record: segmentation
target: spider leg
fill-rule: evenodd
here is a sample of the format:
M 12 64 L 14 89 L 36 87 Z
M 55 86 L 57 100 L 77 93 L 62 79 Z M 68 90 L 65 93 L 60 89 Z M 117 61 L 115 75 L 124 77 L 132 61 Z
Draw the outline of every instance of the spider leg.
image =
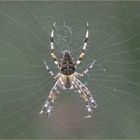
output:
M 93 67 L 96 61 L 95 59 L 88 67 L 87 69 L 82 72 L 83 75 L 88 73 Z
M 56 100 L 59 93 L 58 88 L 59 87 L 61 87 L 61 83 L 59 79 L 58 79 L 53 87 L 50 92 L 41 110 L 39 114 L 43 114 L 44 113 L 48 115 L 46 116 L 50 116 L 53 109 L 53 105 L 55 100 Z
M 54 74 L 50 69 L 45 60 L 44 58 L 43 61 L 43 62 L 47 71 L 54 77 Z
M 75 76 L 77 77 L 81 77 L 88 73 L 93 67 L 96 61 L 95 59 L 88 67 L 88 68 L 81 73 L 75 72 Z
M 92 114 L 92 108 L 89 103 L 87 95 L 82 91 L 79 89 L 78 91 L 80 95 L 80 97 L 83 97 L 81 98 L 85 101 L 87 110 L 88 110 L 88 116 L 84 116 L 87 118 L 90 118 Z
M 85 52 L 87 45 L 89 35 L 88 26 L 88 22 L 87 24 L 87 29 L 85 37 L 84 43 L 81 54 L 79 55 L 79 59 L 77 60 L 76 65 L 80 64 L 80 63 L 84 57 L 85 56 Z
M 50 42 L 51 52 L 51 56 L 54 62 L 58 67 L 59 69 L 59 64 L 56 56 L 54 52 L 54 34 L 55 24 L 54 22 L 53 28 L 51 32 Z
M 87 87 L 78 79 L 75 77 L 75 86 L 78 90 L 78 91 L 85 102 L 86 103 L 86 107 L 88 111 L 88 113 L 89 115 L 85 117 L 90 117 L 92 113 L 94 107 L 95 109 L 97 106 L 97 105 L 92 95 L 91 94 L 91 93 Z

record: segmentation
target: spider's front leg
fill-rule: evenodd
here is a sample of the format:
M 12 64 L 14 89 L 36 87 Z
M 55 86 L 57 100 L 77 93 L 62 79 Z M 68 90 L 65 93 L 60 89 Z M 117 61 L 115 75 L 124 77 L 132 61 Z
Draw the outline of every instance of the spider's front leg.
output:
M 75 86 L 78 90 L 78 92 L 79 92 L 81 97 L 82 97 L 86 104 L 86 107 L 88 111 L 89 115 L 85 117 L 87 118 L 91 117 L 91 115 L 94 107 L 95 109 L 97 106 L 97 105 L 89 90 L 79 79 L 75 78 Z
M 45 103 L 42 108 L 39 114 L 43 114 L 44 113 L 48 115 L 46 116 L 50 116 L 53 109 L 53 105 L 55 100 L 56 100 L 59 93 L 58 88 L 59 87 L 61 87 L 61 83 L 62 84 L 60 80 L 58 79 L 57 81 L 51 90 L 47 99 L 45 102 Z

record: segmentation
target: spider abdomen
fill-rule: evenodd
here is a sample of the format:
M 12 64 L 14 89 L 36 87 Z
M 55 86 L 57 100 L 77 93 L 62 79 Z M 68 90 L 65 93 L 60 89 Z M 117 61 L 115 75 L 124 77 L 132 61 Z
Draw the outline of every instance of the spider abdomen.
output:
M 68 65 L 64 66 L 61 68 L 61 73 L 65 75 L 70 75 L 74 73 L 75 71 L 75 67 Z
M 70 54 L 70 51 L 66 50 L 65 50 L 62 55 L 61 64 L 61 73 L 65 75 L 70 75 L 74 73 L 75 71 L 75 64 L 73 62 L 72 58 Z

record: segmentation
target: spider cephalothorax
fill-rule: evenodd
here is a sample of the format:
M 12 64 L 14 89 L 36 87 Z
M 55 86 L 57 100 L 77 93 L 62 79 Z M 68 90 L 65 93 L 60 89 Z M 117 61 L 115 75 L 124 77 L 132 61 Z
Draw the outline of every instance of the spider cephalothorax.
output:
M 60 72 L 55 76 L 54 75 L 52 71 L 49 68 L 45 60 L 43 59 L 44 64 L 46 68 L 49 72 L 56 80 L 56 82 L 51 90 L 47 99 L 40 112 L 40 114 L 45 113 L 49 116 L 50 116 L 51 112 L 53 109 L 53 105 L 54 101 L 59 93 L 59 92 L 58 88 L 67 89 L 76 89 L 85 102 L 86 103 L 86 107 L 88 111 L 89 115 L 85 117 L 90 117 L 93 109 L 97 107 L 96 103 L 89 90 L 86 86 L 86 85 L 82 83 L 79 79 L 79 77 L 84 76 L 93 66 L 95 62 L 95 59 L 91 64 L 86 70 L 81 73 L 79 73 L 75 72 L 76 67 L 79 65 L 83 58 L 85 54 L 86 46 L 87 48 L 88 34 L 89 36 L 88 27 L 88 22 L 87 25 L 87 29 L 85 38 L 84 43 L 81 54 L 79 55 L 79 59 L 75 62 L 71 56 L 70 51 L 68 50 L 64 50 L 62 53 L 61 59 L 60 60 L 60 64 L 59 61 L 58 61 L 56 56 L 54 53 L 54 38 L 53 40 L 54 35 L 55 23 L 53 28 L 54 29 L 52 29 L 50 41 L 51 52 L 51 56 L 54 62 L 57 66 L 58 67 Z

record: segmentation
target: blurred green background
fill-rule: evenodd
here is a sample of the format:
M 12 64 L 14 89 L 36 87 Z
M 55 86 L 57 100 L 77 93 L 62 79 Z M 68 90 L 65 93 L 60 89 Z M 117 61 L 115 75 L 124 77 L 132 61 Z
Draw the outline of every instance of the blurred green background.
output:
M 36 2 L 20 1 L 11 2 L 5 1 L 0 1 L 0 139 L 5 138 L 9 139 L 14 138 L 29 138 L 33 139 L 38 138 L 60 139 L 101 138 L 101 139 L 108 138 L 140 138 L 140 2 L 133 2 L 129 1 L 123 2 L 108 2 L 104 1 L 100 2 L 93 1 L 89 2 L 82 1 L 72 2 L 60 2 L 40 1 Z M 93 113 L 93 117 L 89 119 L 85 119 L 86 112 L 84 103 L 76 92 L 60 90 L 60 97 L 55 103 L 55 108 L 52 117 L 40 116 L 38 114 L 55 81 L 44 68 L 42 59 L 46 59 L 47 63 L 53 71 L 57 74 L 59 71 L 52 61 L 50 57 L 49 36 L 54 22 L 56 22 L 55 39 L 55 47 L 58 58 L 60 57 L 62 50 L 67 49 L 71 51 L 74 58 L 77 59 L 83 45 L 86 29 L 86 22 L 89 22 L 89 41 L 85 59 L 78 67 L 77 71 L 81 72 L 96 58 L 96 63 L 94 67 L 81 81 L 85 83 L 95 98 L 98 106 Z

